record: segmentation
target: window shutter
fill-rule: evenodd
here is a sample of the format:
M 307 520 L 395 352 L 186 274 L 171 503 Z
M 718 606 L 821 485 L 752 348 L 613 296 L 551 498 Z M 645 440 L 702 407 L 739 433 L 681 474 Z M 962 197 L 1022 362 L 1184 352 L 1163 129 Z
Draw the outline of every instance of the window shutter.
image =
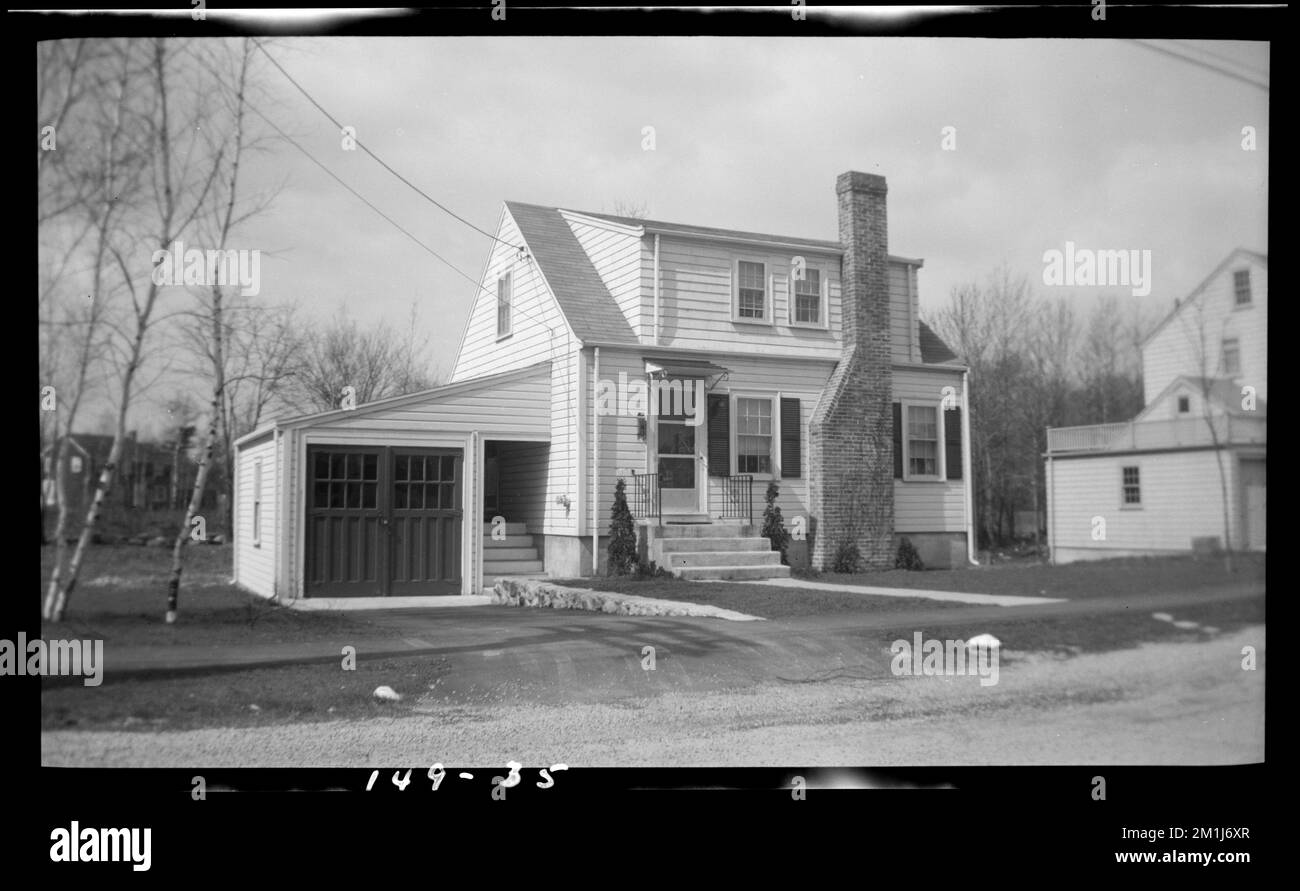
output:
M 955 408 L 944 412 L 945 438 L 945 455 L 947 475 L 947 480 L 962 480 L 963 469 L 962 464 L 962 412 L 960 408 Z
M 900 402 L 893 402 L 893 470 L 895 479 L 903 479 L 903 452 L 902 407 Z
M 781 398 L 780 403 L 781 449 L 781 478 L 799 478 L 801 474 L 801 440 L 800 417 L 800 400 L 796 398 Z
M 709 474 L 713 476 L 730 476 L 730 421 L 729 414 L 730 398 L 728 394 L 709 394 L 708 399 L 708 452 Z

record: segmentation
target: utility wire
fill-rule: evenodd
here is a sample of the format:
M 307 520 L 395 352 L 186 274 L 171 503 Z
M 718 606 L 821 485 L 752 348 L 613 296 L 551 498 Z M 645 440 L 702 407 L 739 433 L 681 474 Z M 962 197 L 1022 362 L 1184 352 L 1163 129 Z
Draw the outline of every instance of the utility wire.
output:
M 1235 66 L 1251 74 L 1264 78 L 1269 76 L 1267 71 L 1263 71 L 1247 65 L 1240 61 L 1219 53 L 1214 52 L 1190 41 L 1181 41 L 1169 40 L 1173 43 L 1181 47 L 1199 52 L 1203 54 Z
M 333 179 L 417 245 L 462 277 L 474 284 L 479 290 L 493 297 L 498 296 L 482 285 L 480 281 L 462 270 L 426 244 L 404 227 L 399 224 L 368 199 L 331 170 L 308 150 L 250 102 L 245 99 L 244 105 Z M 518 308 L 512 300 L 511 311 L 541 324 L 554 334 L 554 329 L 550 324 Z M 518 249 L 531 267 L 532 259 L 523 247 Z M 195 56 L 212 74 L 220 79 L 220 75 L 207 65 L 205 61 Z M 515 250 L 515 245 L 493 238 L 498 242 Z
M 1249 78 L 1243 75 L 1205 61 L 1175 52 L 1167 48 L 1156 45 L 1148 41 L 1134 39 L 1132 42 L 1157 52 L 1165 54 L 1185 62 L 1190 63 L 1244 82 L 1269 92 L 1269 85 L 1264 82 Z
M 428 201 L 457 220 L 493 240 L 503 244 L 509 244 L 462 217 L 426 193 L 390 166 L 358 139 L 352 137 L 356 144 L 360 148 L 395 177 Z M 254 44 L 289 81 L 314 106 L 342 132 L 344 128 L 341 122 L 328 112 L 269 52 L 256 38 L 250 38 Z M 521 245 L 508 245 L 520 251 L 527 250 Z

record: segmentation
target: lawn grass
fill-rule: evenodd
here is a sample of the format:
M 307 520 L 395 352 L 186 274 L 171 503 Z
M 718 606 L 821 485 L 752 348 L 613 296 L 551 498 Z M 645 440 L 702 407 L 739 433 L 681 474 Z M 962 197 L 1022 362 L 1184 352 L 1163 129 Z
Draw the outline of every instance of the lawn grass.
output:
M 985 566 L 915 572 L 896 570 L 850 574 L 828 573 L 800 573 L 798 577 L 829 583 L 1020 596 L 1042 596 L 1072 599 L 1099 597 L 1140 597 L 1144 595 L 1221 587 L 1256 586 L 1263 592 L 1265 579 L 1265 560 L 1262 554 L 1236 554 L 1236 571 L 1228 574 L 1221 559 L 1194 559 L 1190 557 L 1152 557 L 1080 562 L 1059 566 L 1029 562 L 1001 563 Z
M 358 660 L 355 670 L 343 670 L 340 662 L 170 677 L 152 677 L 124 680 L 96 687 L 61 683 L 41 685 L 41 714 L 42 730 L 120 729 L 170 731 L 210 727 L 255 727 L 297 722 L 407 715 L 445 669 L 444 658 L 427 658 Z M 388 685 L 404 697 L 400 702 L 380 701 L 372 693 L 380 685 Z
M 228 545 L 188 545 L 179 601 L 179 618 L 174 625 L 165 624 L 167 582 L 170 576 L 171 550 L 127 545 L 91 546 L 63 623 L 42 623 L 43 637 L 66 639 L 72 637 L 100 639 L 117 646 L 215 646 L 235 644 L 311 641 L 336 634 L 383 633 L 370 623 L 347 613 L 303 612 L 288 609 L 248 593 L 230 583 L 232 548 Z M 41 595 L 43 600 L 53 561 L 53 547 L 41 548 Z
M 1004 616 L 986 611 L 980 618 L 966 618 L 959 613 L 952 613 L 952 622 L 941 620 L 896 635 L 909 640 L 914 630 L 928 636 L 967 640 L 981 633 L 991 633 L 1001 641 L 1009 660 L 1028 652 L 1046 652 L 1061 655 L 1075 655 L 1087 652 L 1104 652 L 1135 647 L 1143 643 L 1210 640 L 1222 634 L 1265 623 L 1264 597 L 1245 599 L 1234 599 L 1159 610 L 1139 609 L 1110 609 L 1084 613 L 1061 613 L 1048 608 L 1032 611 L 1021 610 Z M 1169 622 L 1153 618 L 1153 612 L 1166 612 L 1176 620 L 1190 620 L 1199 623 L 1200 628 L 1184 630 Z M 1205 632 L 1206 625 L 1215 629 L 1215 633 Z
M 698 582 L 669 577 L 651 577 L 640 579 L 633 577 L 554 579 L 553 584 L 572 587 L 708 605 L 770 619 L 809 616 L 840 612 L 866 612 L 883 613 L 941 609 L 964 606 L 959 603 L 920 598 L 866 595 L 809 589 L 799 590 L 739 582 Z

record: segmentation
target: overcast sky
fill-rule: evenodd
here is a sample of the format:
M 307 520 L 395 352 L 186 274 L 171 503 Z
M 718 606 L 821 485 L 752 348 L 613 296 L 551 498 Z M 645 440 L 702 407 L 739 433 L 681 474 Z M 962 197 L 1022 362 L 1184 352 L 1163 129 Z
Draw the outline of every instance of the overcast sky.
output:
M 924 258 L 919 290 L 923 313 L 935 311 L 958 282 L 982 278 L 1001 261 L 1041 282 L 1044 251 L 1065 245 L 1152 251 L 1154 287 L 1144 300 L 1163 309 L 1194 286 L 1235 246 L 1267 250 L 1268 92 L 1129 41 L 854 38 L 284 38 L 273 43 L 275 56 L 318 101 L 409 180 L 477 225 L 493 231 L 505 199 L 611 212 L 618 201 L 640 204 L 655 219 L 827 239 L 837 238 L 835 178 L 850 168 L 887 177 L 890 252 Z M 405 238 L 288 144 L 249 163 L 251 184 L 285 183 L 271 210 L 247 226 L 237 246 L 262 249 L 262 294 L 266 300 L 297 299 L 309 312 L 330 315 L 342 302 L 363 322 L 385 317 L 402 324 L 413 300 L 433 341 L 443 375 L 452 361 L 476 287 Z M 478 278 L 491 242 L 426 202 L 359 151 L 346 153 L 333 126 L 262 58 L 262 104 L 319 159 L 457 267 Z M 1268 78 L 1268 46 L 1250 43 L 1188 42 L 1202 57 L 1229 59 Z M 1257 127 L 1259 151 L 1242 151 L 1244 126 Z M 941 150 L 942 129 L 956 127 L 956 151 Z M 642 150 L 642 129 L 655 127 L 655 149 Z

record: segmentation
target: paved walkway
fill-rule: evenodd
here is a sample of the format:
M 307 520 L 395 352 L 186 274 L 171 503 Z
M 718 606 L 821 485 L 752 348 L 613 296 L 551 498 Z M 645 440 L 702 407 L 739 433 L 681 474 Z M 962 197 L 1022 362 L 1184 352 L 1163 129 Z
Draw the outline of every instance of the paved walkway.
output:
M 928 599 L 977 605 L 1006 606 L 1019 606 L 1065 602 L 1060 598 L 1007 595 L 994 595 L 917 589 L 880 587 L 816 582 L 799 579 L 787 579 L 747 580 L 743 584 L 759 584 L 785 588 L 810 589 L 879 596 Z

